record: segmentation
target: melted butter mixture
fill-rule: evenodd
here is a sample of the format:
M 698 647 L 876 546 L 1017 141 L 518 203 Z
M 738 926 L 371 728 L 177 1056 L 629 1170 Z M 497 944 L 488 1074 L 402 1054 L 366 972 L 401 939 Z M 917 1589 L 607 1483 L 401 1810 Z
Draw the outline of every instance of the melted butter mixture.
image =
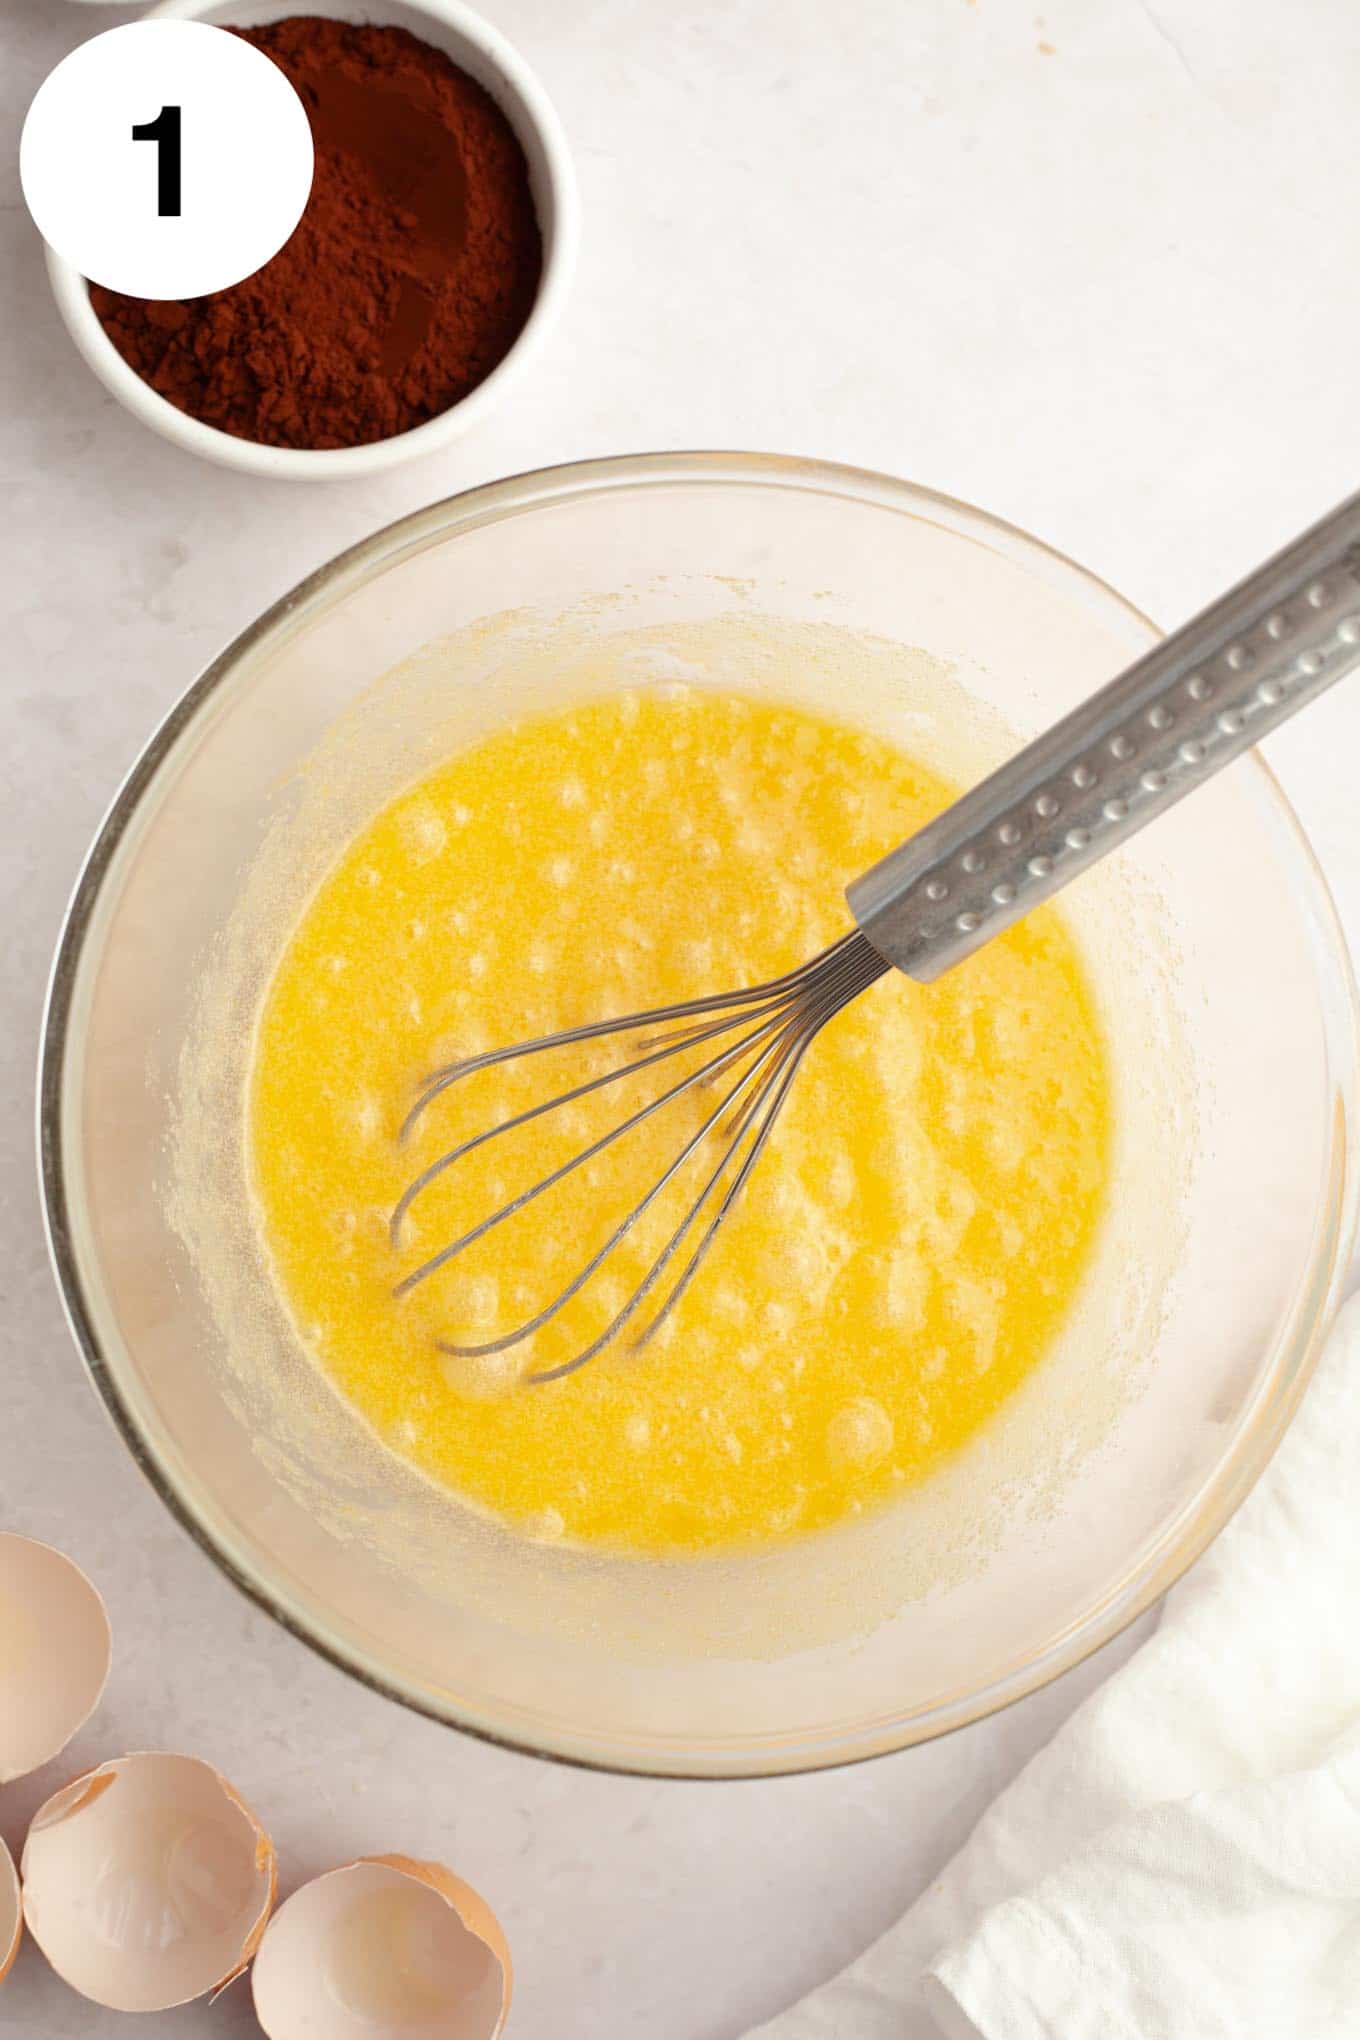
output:
M 1103 1206 L 1110 1150 L 1110 1080 L 1090 993 L 1073 940 L 1053 908 L 1040 910 L 930 987 L 890 973 L 829 1025 L 807 1056 L 767 1150 L 696 1280 L 654 1340 L 634 1351 L 625 1337 L 571 1379 L 529 1387 L 519 1377 L 567 1358 L 609 1323 L 705 1178 L 697 1167 L 660 1199 L 569 1307 L 523 1345 L 478 1361 L 441 1354 L 436 1342 L 484 1343 L 533 1315 L 564 1286 L 717 1102 L 710 1089 L 667 1108 L 397 1303 L 397 1279 L 664 1086 L 653 1071 L 488 1143 L 416 1201 L 398 1253 L 387 1242 L 390 1210 L 414 1172 L 464 1137 L 608 1066 L 619 1054 L 592 1044 L 465 1078 L 434 1103 L 403 1148 L 395 1136 L 425 1074 L 444 1062 L 565 1026 L 755 982 L 790 969 L 847 930 L 843 884 L 948 802 L 952 789 L 884 741 L 798 710 L 685 687 L 630 693 L 499 730 L 395 800 L 359 836 L 315 894 L 278 965 L 260 1017 L 248 1111 L 259 1221 L 280 1288 L 307 1347 L 385 1442 L 440 1481 L 531 1534 L 652 1552 L 711 1549 L 782 1538 L 884 1503 L 964 1445 L 1042 1357 L 1079 1288 Z

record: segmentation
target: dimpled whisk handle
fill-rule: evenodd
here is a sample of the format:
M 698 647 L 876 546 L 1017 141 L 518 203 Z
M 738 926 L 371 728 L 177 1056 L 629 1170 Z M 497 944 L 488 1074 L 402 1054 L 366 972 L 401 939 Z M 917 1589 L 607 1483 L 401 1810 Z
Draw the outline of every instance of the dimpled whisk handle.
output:
M 1120 845 L 1360 663 L 1360 498 L 1358 494 L 1128 669 L 852 884 L 846 894 L 859 928 L 884 958 L 915 979 L 929 982 Z

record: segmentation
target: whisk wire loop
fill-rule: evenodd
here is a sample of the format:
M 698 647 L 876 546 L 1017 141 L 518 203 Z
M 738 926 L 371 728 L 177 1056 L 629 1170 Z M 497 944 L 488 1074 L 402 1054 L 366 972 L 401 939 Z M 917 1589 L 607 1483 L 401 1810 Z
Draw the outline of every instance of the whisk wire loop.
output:
M 634 1346 L 644 1345 L 672 1313 L 723 1226 L 766 1146 L 801 1061 L 817 1034 L 840 1009 L 889 967 L 857 929 L 801 967 L 763 984 L 568 1029 L 467 1058 L 438 1070 L 427 1080 L 400 1131 L 405 1140 L 449 1086 L 483 1070 L 546 1051 L 660 1028 L 640 1045 L 646 1051 L 477 1133 L 438 1156 L 413 1178 L 394 1209 L 389 1230 L 395 1248 L 411 1205 L 435 1180 L 485 1143 L 681 1053 L 741 1032 L 685 1075 L 420 1264 L 395 1286 L 394 1295 L 403 1298 L 481 1238 L 681 1096 L 741 1067 L 722 1099 L 574 1277 L 546 1306 L 508 1333 L 476 1345 L 439 1340 L 439 1350 L 471 1359 L 501 1352 L 531 1337 L 576 1297 L 670 1184 L 715 1133 L 725 1140 L 720 1158 L 639 1283 L 599 1336 L 572 1358 L 524 1377 L 540 1385 L 575 1373 L 618 1337 L 647 1301 L 715 1198 L 717 1206 L 672 1287 Z
M 465 1357 L 481 1357 L 507 1349 L 542 1327 L 578 1292 L 612 1252 L 729 1111 L 767 1059 L 779 1049 L 778 1037 L 767 1040 L 749 1068 L 745 1070 L 641 1199 L 635 1204 L 602 1246 L 554 1300 L 524 1324 L 494 1340 L 472 1345 L 442 1340 L 435 1342 L 441 1351 Z M 749 1036 L 737 1051 L 750 1046 Z

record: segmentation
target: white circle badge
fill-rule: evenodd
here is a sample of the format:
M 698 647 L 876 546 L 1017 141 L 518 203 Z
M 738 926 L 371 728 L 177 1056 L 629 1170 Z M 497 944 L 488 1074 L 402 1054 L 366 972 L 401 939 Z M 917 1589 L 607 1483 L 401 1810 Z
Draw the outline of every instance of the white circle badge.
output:
M 24 196 L 39 230 L 52 248 L 87 278 L 118 292 L 149 299 L 187 299 L 226 288 L 261 268 L 287 241 L 305 208 L 313 175 L 313 139 L 304 104 L 283 72 L 261 51 L 227 31 L 199 22 L 152 19 L 107 30 L 76 48 L 46 78 L 31 104 L 21 138 L 20 167 Z

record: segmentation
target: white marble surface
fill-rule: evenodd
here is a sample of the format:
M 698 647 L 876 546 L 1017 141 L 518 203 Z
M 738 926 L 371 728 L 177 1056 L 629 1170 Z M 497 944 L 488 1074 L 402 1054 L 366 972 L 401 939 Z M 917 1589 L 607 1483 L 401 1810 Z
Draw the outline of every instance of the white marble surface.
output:
M 849 1773 L 770 1784 L 695 1786 L 589 1777 L 476 1746 L 369 1695 L 275 1630 L 216 1575 L 139 1480 L 99 1413 L 62 1325 L 41 1242 L 31 1157 L 31 1073 L 43 978 L 69 883 L 104 803 L 147 732 L 208 655 L 307 568 L 402 511 L 495 475 L 573 456 L 644 447 L 715 444 L 796 450 L 895 470 L 1006 514 L 1097 568 L 1163 621 L 1175 620 L 1360 481 L 1360 267 L 1355 254 L 1360 44 L 1350 0 L 491 0 L 491 12 L 538 65 L 568 124 L 584 187 L 584 257 L 565 325 L 509 410 L 456 452 L 371 483 L 298 490 L 199 466 L 135 426 L 89 378 L 57 323 L 7 147 L 1 223 L 4 729 L 0 873 L 7 938 L 0 1029 L 0 1518 L 72 1551 L 108 1594 L 118 1649 L 108 1699 L 67 1760 L 0 1796 L 0 1827 L 17 1847 L 32 1808 L 74 1764 L 136 1745 L 192 1748 L 221 1763 L 274 1828 L 287 1881 L 368 1848 L 446 1855 L 487 1891 L 505 1919 L 519 1964 L 514 2040 L 731 2040 L 853 1954 L 927 1883 L 993 1794 L 1130 1643 L 1000 1718 L 933 1747 Z M 1273 753 L 1326 864 L 1353 938 L 1360 936 L 1360 685 L 1350 684 L 1283 735 Z M 45 69 L 86 32 L 128 15 L 47 0 L 9 0 L 0 33 L 8 134 Z M 130 2023 L 67 1994 L 29 1949 L 0 2001 L 0 2029 L 57 2040 L 115 2040 Z M 252 2032 L 248 1998 L 241 1993 L 149 2028 L 179 2037 Z

